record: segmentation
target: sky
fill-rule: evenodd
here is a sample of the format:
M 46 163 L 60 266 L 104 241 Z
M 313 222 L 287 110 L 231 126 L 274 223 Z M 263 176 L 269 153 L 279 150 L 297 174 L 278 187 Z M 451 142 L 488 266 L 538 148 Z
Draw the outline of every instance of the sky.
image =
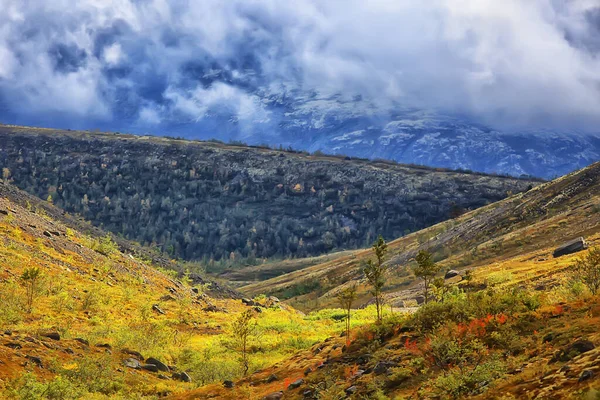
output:
M 575 129 L 596 131 L 600 120 L 600 2 L 596 0 L 368 0 L 193 0 L 0 0 L 0 109 L 0 122 L 82 129 L 100 128 L 154 132 L 180 125 L 211 129 L 214 136 L 226 136 L 231 122 L 251 127 L 267 136 L 286 116 L 325 113 L 381 115 L 408 109 L 463 116 L 502 129 Z

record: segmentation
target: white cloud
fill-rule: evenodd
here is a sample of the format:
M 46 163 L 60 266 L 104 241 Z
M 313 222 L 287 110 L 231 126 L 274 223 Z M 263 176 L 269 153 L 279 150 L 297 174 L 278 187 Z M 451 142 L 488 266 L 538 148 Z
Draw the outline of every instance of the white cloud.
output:
M 383 112 L 396 109 L 400 105 L 476 116 L 499 126 L 509 124 L 522 126 L 586 124 L 592 127 L 600 121 L 600 4 L 595 0 L 477 0 L 388 1 L 384 0 L 299 0 L 292 2 L 273 0 L 190 1 L 180 0 L 93 0 L 38 2 L 0 0 L 0 94 L 18 99 L 8 105 L 16 113 L 53 112 L 110 119 L 115 118 L 126 100 L 141 120 L 151 123 L 182 114 L 193 119 L 202 119 L 207 113 L 219 111 L 234 113 L 240 121 L 268 121 L 270 116 L 259 93 L 284 96 L 294 88 L 328 94 L 339 93 L 344 100 L 358 94 Z M 194 81 L 202 76 L 185 75 L 195 64 L 226 69 L 235 82 L 223 79 L 210 85 Z M 57 58 L 56 45 L 62 46 Z

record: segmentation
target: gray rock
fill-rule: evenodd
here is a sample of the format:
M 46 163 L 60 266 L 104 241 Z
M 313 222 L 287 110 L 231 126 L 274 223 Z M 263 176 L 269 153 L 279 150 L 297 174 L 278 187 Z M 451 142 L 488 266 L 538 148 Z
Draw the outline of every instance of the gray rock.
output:
M 190 376 L 184 371 L 181 372 L 172 374 L 172 378 L 175 379 L 185 382 L 189 383 L 193 381 L 192 380 Z
M 299 379 L 291 383 L 290 384 L 288 387 L 289 390 L 293 390 L 300 387 L 300 386 L 304 384 L 304 379 Z
M 345 388 L 345 393 L 350 396 L 356 393 L 358 389 L 355 385 L 351 386 L 346 389 Z
M 271 383 L 278 380 L 278 379 L 277 375 L 273 374 L 272 374 L 268 376 L 266 380 L 266 383 Z
M 592 370 L 588 369 L 582 372 L 579 378 L 579 382 L 582 382 L 590 379 L 594 376 L 594 372 Z
M 26 358 L 29 361 L 35 364 L 39 367 L 41 368 L 42 366 L 42 362 L 41 358 L 40 358 L 36 356 L 27 355 Z
M 233 381 L 229 380 L 226 380 L 223 382 L 223 386 L 226 388 L 234 388 L 235 385 Z
M 130 355 L 134 357 L 139 360 L 143 360 L 144 358 L 142 354 L 140 352 L 126 348 L 125 348 L 120 351 L 124 354 Z
M 377 374 L 382 374 L 387 373 L 388 370 L 393 367 L 397 365 L 396 363 L 387 361 L 380 361 L 375 365 L 374 369 L 374 373 Z
M 154 304 L 152 307 L 152 310 L 157 312 L 162 315 L 163 315 L 167 314 L 162 310 L 158 304 Z
M 263 397 L 263 400 L 279 400 L 283 398 L 283 392 L 279 391 L 278 392 L 274 392 Z
M 83 338 L 75 338 L 72 340 L 74 340 L 78 342 L 87 346 L 89 346 L 89 341 Z
M 123 361 L 123 365 L 130 368 L 135 369 L 140 369 L 141 367 L 141 365 L 139 361 L 133 358 L 128 358 Z
M 159 372 L 159 370 L 157 366 L 153 364 L 142 364 L 141 363 L 140 368 L 151 372 Z
M 580 237 L 564 243 L 555 249 L 553 253 L 553 257 L 559 257 L 565 255 L 574 253 L 588 248 L 587 243 L 583 237 Z
M 444 279 L 449 279 L 460 275 L 458 271 L 454 270 L 448 270 L 450 271 L 446 272 Z
M 53 340 L 59 341 L 61 338 L 59 333 L 57 332 L 45 332 L 47 333 L 42 333 L 41 336 L 49 338 Z
M 169 370 L 168 366 L 156 358 L 151 357 L 145 360 L 146 364 L 150 364 L 155 365 L 158 369 L 159 370 L 163 372 L 169 372 Z

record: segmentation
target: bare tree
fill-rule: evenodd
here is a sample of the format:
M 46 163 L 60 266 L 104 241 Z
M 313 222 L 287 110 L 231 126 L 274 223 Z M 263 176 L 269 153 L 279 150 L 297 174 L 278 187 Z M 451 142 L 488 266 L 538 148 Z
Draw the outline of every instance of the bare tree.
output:
M 368 260 L 366 266 L 363 271 L 368 281 L 372 287 L 371 293 L 372 293 L 375 299 L 377 314 L 377 320 L 379 323 L 382 319 L 382 315 L 383 299 L 382 290 L 385 283 L 385 277 L 388 267 L 387 265 L 384 265 L 385 257 L 387 250 L 387 245 L 382 236 L 379 236 L 377 240 L 372 247 L 376 258 L 376 261 Z
M 247 375 L 249 368 L 249 352 L 248 350 L 250 338 L 256 334 L 257 324 L 252 310 L 247 310 L 240 315 L 233 324 L 233 336 L 236 343 L 237 350 L 240 352 L 240 361 L 244 376 Z
M 33 302 L 39 285 L 39 281 L 41 277 L 41 272 L 39 268 L 35 267 L 32 267 L 25 269 L 23 273 L 20 278 L 24 285 L 26 290 L 26 312 L 31 313 L 33 309 Z
M 346 314 L 346 343 L 349 344 L 350 333 L 350 329 L 351 309 L 353 303 L 357 297 L 357 290 L 355 285 L 353 285 L 344 289 L 337 294 L 337 298 L 340 305 L 344 310 Z

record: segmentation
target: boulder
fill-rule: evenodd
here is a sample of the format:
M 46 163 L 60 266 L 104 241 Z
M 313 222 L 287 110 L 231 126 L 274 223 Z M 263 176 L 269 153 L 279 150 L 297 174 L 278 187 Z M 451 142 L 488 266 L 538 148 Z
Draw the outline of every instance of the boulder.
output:
M 130 355 L 134 357 L 139 360 L 143 360 L 144 359 L 143 355 L 139 352 L 126 348 L 124 348 L 120 351 L 124 354 Z
M 158 313 L 162 315 L 166 314 L 165 313 L 160 307 L 158 304 L 155 304 L 152 306 L 152 310 L 157 312 Z
M 142 364 L 141 363 L 140 368 L 151 372 L 159 372 L 159 370 L 157 366 L 152 364 Z
M 193 381 L 192 380 L 190 376 L 184 371 L 181 372 L 172 374 L 172 378 L 180 381 L 189 383 Z
M 308 376 L 312 371 L 313 373 L 313 369 L 310 367 L 309 367 L 305 369 L 304 372 L 304 376 Z
M 272 374 L 268 376 L 266 380 L 266 383 L 271 383 L 278 380 L 278 379 L 277 375 L 273 374 Z
M 583 237 L 580 237 L 564 243 L 555 249 L 553 253 L 553 257 L 559 257 L 565 255 L 570 254 L 584 250 L 588 248 L 587 243 Z
M 54 340 L 59 341 L 60 339 L 60 334 L 57 332 L 46 332 L 41 334 L 42 337 L 46 337 L 51 339 Z
M 169 372 L 169 370 L 168 366 L 156 358 L 151 357 L 145 360 L 146 364 L 148 364 L 155 365 L 158 369 L 159 370 L 165 372 Z
M 279 391 L 278 392 L 274 392 L 267 395 L 263 397 L 263 400 L 279 400 L 283 398 L 283 392 Z
M 73 340 L 77 341 L 78 342 L 87 346 L 89 346 L 89 341 L 87 339 L 81 338 L 74 338 Z
M 346 389 L 345 388 L 345 393 L 349 396 L 350 396 L 356 393 L 358 389 L 356 388 L 358 387 L 354 386 L 355 385 L 351 386 Z
M 454 270 L 451 270 L 447 271 L 444 277 L 445 279 L 449 279 L 460 275 L 458 271 Z
M 241 300 L 244 305 L 249 306 L 254 306 L 258 303 L 255 303 L 253 300 L 246 298 L 242 298 Z
M 123 361 L 123 365 L 129 368 L 136 369 L 140 369 L 141 367 L 141 365 L 139 361 L 133 358 L 128 358 Z
M 299 379 L 289 384 L 288 388 L 289 390 L 293 390 L 300 387 L 303 383 L 304 385 L 304 379 Z
M 425 297 L 423 295 L 419 295 L 414 298 L 414 300 L 418 303 L 416 304 L 420 305 L 425 303 Z
M 579 378 L 579 382 L 582 382 L 590 379 L 593 377 L 594 373 L 592 370 L 588 369 L 582 372 Z
M 40 358 L 36 356 L 27 355 L 26 357 L 28 361 L 29 361 L 41 368 L 42 367 L 42 363 L 41 358 Z
M 397 364 L 393 362 L 385 361 L 380 361 L 375 365 L 374 370 L 375 374 L 382 374 L 387 373 L 387 371 L 391 368 L 396 366 Z
M 566 362 L 570 360 L 583 353 L 593 350 L 595 346 L 591 341 L 584 339 L 579 339 L 562 350 L 558 351 L 553 358 L 553 361 L 559 361 Z
M 233 381 L 229 380 L 225 380 L 223 383 L 223 386 L 226 388 L 230 388 L 228 389 L 234 388 L 235 385 Z

